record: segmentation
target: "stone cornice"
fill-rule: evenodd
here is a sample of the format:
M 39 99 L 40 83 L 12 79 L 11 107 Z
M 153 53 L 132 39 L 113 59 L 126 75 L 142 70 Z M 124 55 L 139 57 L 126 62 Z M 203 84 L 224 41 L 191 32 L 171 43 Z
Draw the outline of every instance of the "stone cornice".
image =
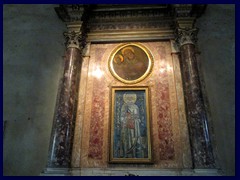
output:
M 152 17 L 163 16 L 167 14 L 169 14 L 171 6 L 166 4 L 162 5 L 128 5 L 130 4 L 124 5 L 91 5 L 75 4 L 72 4 L 68 5 L 59 5 L 61 6 L 55 8 L 55 10 L 60 19 L 65 22 L 72 22 L 82 20 L 84 9 L 91 9 L 91 13 L 90 18 L 92 20 L 102 19 L 100 20 L 107 19 L 123 19 L 127 18 L 144 17 Z
M 176 4 L 172 5 L 173 9 L 175 22 L 176 24 L 176 28 L 187 29 L 189 29 L 194 28 L 195 22 L 197 18 L 201 16 L 204 12 L 206 8 L 206 5 L 198 4 L 200 5 L 190 4 Z
M 141 18 L 146 17 L 150 18 L 163 17 L 174 17 L 172 18 L 181 17 L 194 17 L 196 18 L 202 15 L 205 10 L 206 5 L 198 4 L 170 4 L 172 5 L 164 4 L 143 4 L 139 5 L 123 4 L 117 4 L 97 5 L 69 4 L 67 5 L 61 5 L 55 8 L 55 10 L 59 17 L 61 19 L 65 22 L 81 21 L 85 9 L 90 9 L 91 11 L 90 19 L 93 20 L 102 19 L 100 20 L 107 19 L 107 20 L 116 19 Z
M 84 11 L 84 6 L 81 4 L 72 4 L 68 5 L 59 5 L 59 7 L 55 7 L 55 10 L 58 16 L 62 21 L 67 22 L 81 21 L 82 19 L 82 18 Z
M 175 30 L 178 28 L 183 29 L 193 29 L 197 18 L 202 15 L 207 5 L 183 4 L 148 4 L 146 5 L 116 4 L 96 5 L 71 4 L 69 5 L 61 5 L 55 9 L 60 19 L 66 23 L 78 24 L 78 22 L 83 22 L 85 30 L 88 36 L 86 40 L 97 41 L 113 41 L 116 39 L 124 41 L 127 40 L 137 40 L 141 38 L 144 33 L 144 40 L 151 40 L 169 39 L 169 38 L 173 39 Z M 131 33 L 132 32 L 136 32 L 133 39 Z M 167 34 L 163 35 L 165 31 Z

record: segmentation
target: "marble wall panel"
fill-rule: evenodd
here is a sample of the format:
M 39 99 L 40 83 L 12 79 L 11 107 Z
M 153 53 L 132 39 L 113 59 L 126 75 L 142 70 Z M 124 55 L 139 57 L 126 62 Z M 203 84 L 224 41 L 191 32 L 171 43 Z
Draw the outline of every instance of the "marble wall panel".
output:
M 103 141 L 104 139 L 103 135 L 104 129 L 103 130 L 104 120 L 104 115 L 105 105 L 104 101 L 105 95 L 105 89 L 102 87 L 105 87 L 105 82 L 103 77 L 102 79 L 102 73 L 100 64 L 102 59 L 103 53 L 104 53 L 106 49 L 100 47 L 95 49 L 95 67 L 92 73 L 93 76 L 95 77 L 93 83 L 93 89 L 92 94 L 93 92 L 92 101 L 92 106 L 90 120 L 90 129 L 88 157 L 94 159 L 96 159 L 101 160 L 103 155 Z M 101 81 L 98 80 L 101 79 Z
M 78 106 L 77 114 L 76 119 L 75 125 L 74 138 L 72 155 L 71 166 L 74 168 L 80 167 L 81 146 L 82 138 L 82 127 L 84 116 L 85 103 L 86 95 L 85 97 L 86 92 L 87 82 L 88 77 L 88 73 L 89 57 L 84 57 L 83 59 L 82 66 L 81 77 L 79 87 Z
M 157 116 L 158 134 L 159 146 L 158 144 L 160 160 L 172 160 L 175 158 L 174 147 L 173 133 L 172 124 L 171 114 L 170 99 L 170 91 L 168 79 L 168 69 L 166 68 L 171 68 L 167 63 L 166 50 L 166 46 L 157 46 L 159 55 L 160 53 L 161 60 L 159 64 L 159 70 L 157 75 L 155 79 L 156 87 L 155 92 L 156 90 L 155 103 L 157 107 Z
M 111 74 L 108 68 L 108 61 L 113 49 L 120 45 L 119 43 L 113 44 L 92 44 L 90 52 L 89 67 L 85 95 L 85 108 L 83 116 L 83 121 L 82 134 L 79 140 L 82 142 L 79 148 L 81 148 L 80 167 L 85 168 L 102 167 L 100 168 L 111 167 L 127 167 L 131 166 L 138 167 L 165 168 L 181 168 L 183 163 L 183 154 L 188 156 L 187 149 L 182 147 L 183 143 L 188 144 L 187 135 L 181 135 L 188 133 L 186 128 L 180 131 L 181 124 L 180 119 L 184 122 L 183 113 L 184 105 L 183 98 L 178 98 L 177 90 L 182 88 L 179 84 L 180 79 L 178 82 L 178 88 L 176 88 L 175 75 L 176 71 L 180 73 L 179 69 L 173 67 L 174 65 L 171 53 L 171 48 L 169 40 L 164 42 L 152 42 L 140 43 L 150 50 L 154 59 L 154 64 L 152 72 L 145 80 L 133 85 L 129 84 L 125 84 L 115 79 Z M 150 100 L 151 120 L 152 152 L 154 163 L 151 165 L 110 165 L 108 162 L 109 146 L 109 132 L 110 119 L 109 115 L 110 111 L 110 90 L 112 86 L 148 86 L 150 91 Z M 180 108 L 181 113 L 178 112 Z
M 155 57 L 155 66 L 153 72 L 152 80 L 154 83 L 152 90 L 152 109 L 153 117 L 152 115 L 153 127 L 152 129 L 153 133 L 153 139 L 159 139 L 153 142 L 154 153 L 156 166 L 160 168 L 175 168 L 181 166 L 180 160 L 180 154 L 181 156 L 179 145 L 180 144 L 179 135 L 178 114 L 177 103 L 174 78 L 173 75 L 173 67 L 171 55 L 170 42 L 160 42 L 158 43 L 149 43 L 151 46 L 151 50 Z
M 81 166 L 86 167 L 102 167 L 103 163 L 102 164 L 104 152 L 103 141 L 105 140 L 104 136 L 104 128 L 105 96 L 106 93 L 105 86 L 106 88 L 104 75 L 102 69 L 101 71 L 101 66 L 102 56 L 106 50 L 106 48 L 99 46 L 92 45 L 91 49 L 89 66 L 88 79 L 87 90 L 86 95 L 85 110 L 82 139 L 82 147 Z
M 189 138 L 188 127 L 186 117 L 184 99 L 181 71 L 180 72 L 179 54 L 177 53 L 172 53 L 173 63 L 175 80 L 176 92 L 178 105 L 179 121 L 179 128 L 181 129 L 180 134 L 181 143 L 180 144 L 181 150 L 182 156 L 181 154 L 183 166 L 185 168 L 191 168 L 192 166 L 191 154 L 190 147 Z

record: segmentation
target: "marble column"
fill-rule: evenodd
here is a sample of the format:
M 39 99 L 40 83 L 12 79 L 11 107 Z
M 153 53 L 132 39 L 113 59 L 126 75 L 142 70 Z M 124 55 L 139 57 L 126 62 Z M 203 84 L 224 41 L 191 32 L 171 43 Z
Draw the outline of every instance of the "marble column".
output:
M 79 82 L 82 60 L 82 54 L 81 56 L 82 47 L 81 40 L 82 36 L 81 32 L 72 31 L 64 33 L 67 41 L 66 43 L 67 49 L 65 53 L 64 64 L 64 70 L 61 82 L 59 88 L 56 107 L 50 143 L 49 152 L 48 163 L 47 167 L 51 169 L 65 169 L 70 168 L 71 162 L 71 156 L 73 140 L 74 131 L 74 127 L 76 116 L 77 105 Z
M 197 169 L 206 168 L 214 168 L 215 166 L 214 158 L 212 148 L 211 141 L 209 135 L 208 123 L 206 111 L 204 104 L 199 75 L 196 56 L 195 52 L 195 48 L 196 38 L 198 30 L 193 28 L 191 29 L 183 29 L 179 28 L 177 31 L 177 41 L 179 45 L 181 58 L 180 61 L 181 70 L 183 82 L 184 95 L 188 125 L 192 155 L 193 164 L 193 168 Z

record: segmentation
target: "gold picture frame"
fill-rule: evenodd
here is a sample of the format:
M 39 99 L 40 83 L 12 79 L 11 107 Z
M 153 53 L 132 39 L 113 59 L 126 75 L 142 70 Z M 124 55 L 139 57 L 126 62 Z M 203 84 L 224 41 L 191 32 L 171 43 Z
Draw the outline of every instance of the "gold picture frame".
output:
M 152 152 L 150 134 L 150 120 L 149 91 L 148 87 L 111 87 L 111 109 L 110 146 L 110 152 L 109 163 L 152 163 Z
M 112 75 L 118 80 L 124 83 L 129 84 L 134 84 L 139 82 L 143 80 L 151 73 L 153 66 L 153 57 L 148 49 L 142 45 L 138 43 L 129 43 L 127 44 L 121 45 L 114 49 L 112 53 L 108 62 L 109 62 L 109 68 Z

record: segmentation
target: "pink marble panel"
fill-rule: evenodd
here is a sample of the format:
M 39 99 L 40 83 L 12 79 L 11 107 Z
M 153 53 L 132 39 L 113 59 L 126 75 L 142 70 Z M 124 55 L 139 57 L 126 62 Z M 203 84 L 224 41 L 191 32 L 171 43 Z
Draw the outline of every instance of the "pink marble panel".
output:
M 89 143 L 88 156 L 89 158 L 98 159 L 102 159 L 103 153 L 103 141 L 104 137 L 103 137 L 104 117 L 105 105 L 104 107 L 105 92 L 104 90 L 105 82 L 103 78 L 100 82 L 99 80 L 95 78 L 93 82 L 94 86 L 93 87 L 92 95 L 93 93 L 92 100 L 92 107 L 90 119 L 90 129 L 89 134 L 90 132 Z M 102 57 L 106 49 L 100 48 L 96 48 L 95 53 L 95 64 L 100 64 L 101 62 Z
M 158 73 L 155 80 L 156 86 L 157 97 L 155 97 L 156 102 L 155 100 L 157 111 L 157 118 L 158 132 L 159 146 L 159 150 L 160 160 L 173 160 L 175 155 L 174 150 L 174 144 L 172 127 L 172 123 L 170 109 L 169 91 L 168 74 L 166 64 L 167 66 L 166 59 L 166 51 L 164 46 L 158 46 L 157 48 L 161 58 L 161 60 Z

